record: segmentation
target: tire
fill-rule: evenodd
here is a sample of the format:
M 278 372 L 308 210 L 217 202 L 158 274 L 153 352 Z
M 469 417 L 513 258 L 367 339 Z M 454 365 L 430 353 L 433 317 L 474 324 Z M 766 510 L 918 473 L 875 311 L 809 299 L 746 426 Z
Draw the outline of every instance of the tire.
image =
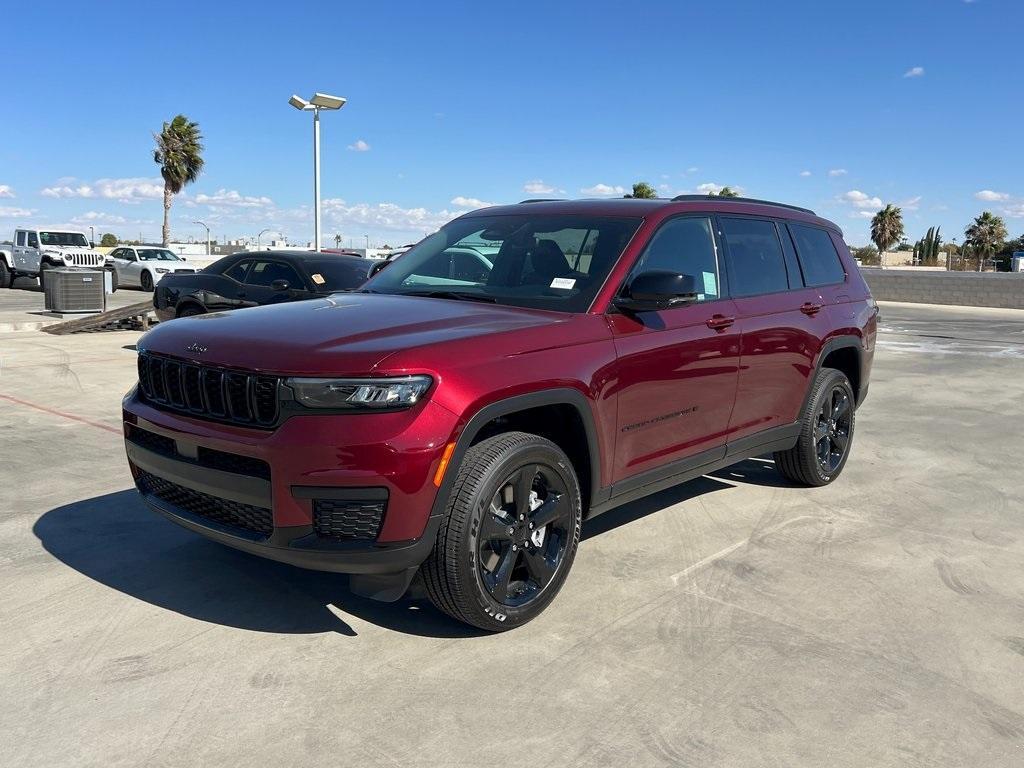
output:
M 0 289 L 12 288 L 15 277 L 4 261 L 0 260 Z
M 153 276 L 147 271 L 143 271 L 140 278 L 140 285 L 142 290 L 148 292 L 152 292 L 154 289 Z
M 45 273 L 54 267 L 45 262 L 41 262 L 39 267 L 38 276 L 40 290 L 45 293 Z
M 807 407 L 801 419 L 801 429 L 796 445 L 790 450 L 774 453 L 776 468 L 788 480 L 801 485 L 816 487 L 831 484 L 841 473 L 852 449 L 855 421 L 855 396 L 850 382 L 843 373 L 834 369 L 822 368 L 815 379 Z
M 511 432 L 489 438 L 470 448 L 457 471 L 435 545 L 421 569 L 426 592 L 435 606 L 453 618 L 481 629 L 498 633 L 521 625 L 538 616 L 554 599 L 569 573 L 579 541 L 582 516 L 579 482 L 569 459 L 557 445 L 542 437 L 521 432 Z
M 176 314 L 178 318 L 195 316 L 205 314 L 204 310 L 194 304 L 190 304 Z
M 119 286 L 118 277 L 116 270 L 110 270 L 111 278 L 111 289 L 112 293 L 116 293 Z

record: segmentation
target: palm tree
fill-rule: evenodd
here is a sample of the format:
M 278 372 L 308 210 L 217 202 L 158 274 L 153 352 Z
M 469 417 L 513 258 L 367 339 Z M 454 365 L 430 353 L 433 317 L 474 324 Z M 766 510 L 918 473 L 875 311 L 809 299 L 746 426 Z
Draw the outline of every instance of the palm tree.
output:
M 988 211 L 983 211 L 965 230 L 965 245 L 970 245 L 978 255 L 978 272 L 982 271 L 984 262 L 986 256 L 991 256 L 995 251 L 1007 239 L 1007 231 L 1004 220 Z
M 339 233 L 334 236 L 334 240 L 336 248 L 340 248 L 341 240 L 342 242 L 342 237 Z
M 164 122 L 162 132 L 153 135 L 157 145 L 154 151 L 154 161 L 161 166 L 161 174 L 164 180 L 164 213 L 162 235 L 164 245 L 168 245 L 170 238 L 169 213 L 171 208 L 173 195 L 178 194 L 186 185 L 195 181 L 198 177 L 203 167 L 201 136 L 198 125 L 179 113 L 171 122 Z
M 901 208 L 888 203 L 885 208 L 876 213 L 871 222 L 871 239 L 878 249 L 880 255 L 900 241 L 904 234 L 904 229 Z
M 739 193 L 728 186 L 724 186 L 716 195 L 720 197 L 734 198 L 739 196 Z

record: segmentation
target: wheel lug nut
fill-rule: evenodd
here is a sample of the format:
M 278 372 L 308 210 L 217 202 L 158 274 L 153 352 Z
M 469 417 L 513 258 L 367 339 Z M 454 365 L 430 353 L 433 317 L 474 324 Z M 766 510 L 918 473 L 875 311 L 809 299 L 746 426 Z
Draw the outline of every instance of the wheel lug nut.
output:
M 520 514 L 519 516 L 519 520 L 521 520 L 521 521 L 525 519 L 525 515 L 524 514 Z
M 514 551 L 518 551 L 518 546 L 515 544 L 512 545 L 512 550 Z
M 508 529 L 508 534 L 510 535 L 514 535 L 515 531 L 515 528 L 510 526 Z
M 529 527 L 531 530 L 534 529 L 534 523 L 530 522 L 532 523 L 529 523 Z

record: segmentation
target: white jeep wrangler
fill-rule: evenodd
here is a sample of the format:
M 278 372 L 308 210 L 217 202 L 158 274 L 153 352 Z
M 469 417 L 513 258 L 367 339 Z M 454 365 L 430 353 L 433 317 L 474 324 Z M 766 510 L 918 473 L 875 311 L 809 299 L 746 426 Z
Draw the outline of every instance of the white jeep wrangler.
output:
M 44 284 L 46 270 L 58 268 L 74 268 L 105 269 L 106 258 L 96 251 L 83 232 L 60 230 L 45 230 L 25 228 L 17 228 L 12 246 L 0 249 L 0 288 L 10 287 L 16 277 L 23 276 L 39 277 L 41 288 Z

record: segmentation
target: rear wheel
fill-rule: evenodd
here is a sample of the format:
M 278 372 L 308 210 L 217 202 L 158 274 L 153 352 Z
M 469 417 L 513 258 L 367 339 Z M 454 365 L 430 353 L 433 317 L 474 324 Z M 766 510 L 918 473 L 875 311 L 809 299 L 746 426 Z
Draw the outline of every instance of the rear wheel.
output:
M 148 292 L 152 292 L 154 287 L 153 278 L 151 274 L 147 271 L 143 271 L 141 275 L 140 282 L 142 290 Z
M 816 378 L 808 405 L 802 420 L 802 428 L 796 445 L 792 449 L 774 454 L 777 469 L 790 481 L 809 486 L 822 486 L 832 482 L 843 470 L 851 449 L 855 422 L 855 396 L 848 378 L 838 370 L 823 368 Z
M 189 317 L 204 314 L 203 310 L 194 304 L 190 304 L 177 312 L 177 317 Z
M 4 261 L 0 261 L 0 289 L 12 287 L 14 278 L 12 273 Z
M 557 595 L 571 567 L 579 540 L 582 514 L 579 483 L 569 459 L 559 447 L 543 437 L 515 431 L 484 440 L 467 451 L 454 481 L 435 547 L 421 569 L 428 596 L 438 608 L 458 620 L 489 631 L 503 631 L 523 624 L 538 616 Z

